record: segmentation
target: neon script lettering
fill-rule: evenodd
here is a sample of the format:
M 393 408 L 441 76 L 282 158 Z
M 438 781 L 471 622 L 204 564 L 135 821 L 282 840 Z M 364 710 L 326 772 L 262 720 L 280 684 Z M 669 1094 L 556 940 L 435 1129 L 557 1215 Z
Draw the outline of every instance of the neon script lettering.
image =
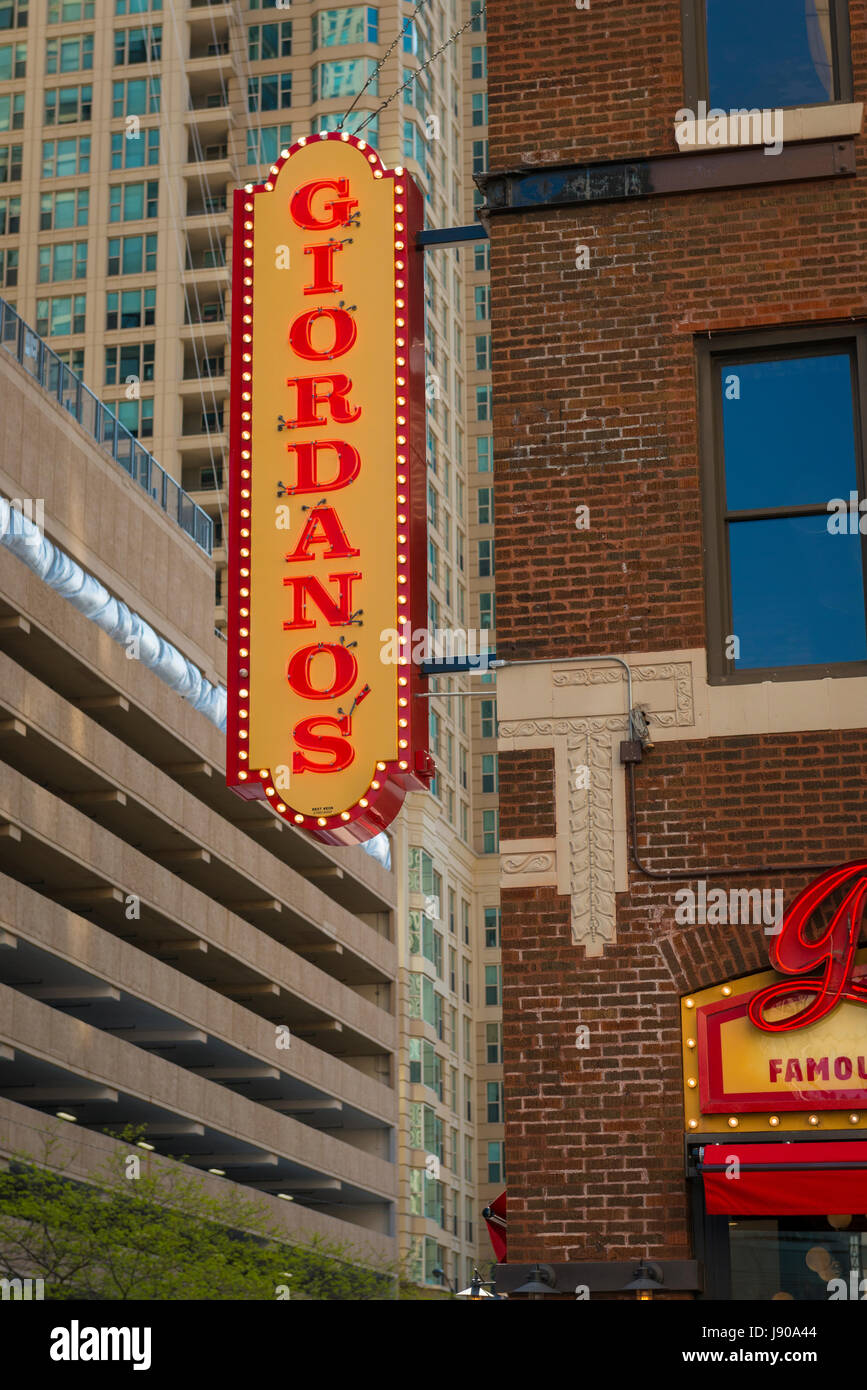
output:
M 750 1001 L 748 1012 L 753 1025 L 767 1032 L 786 1032 L 808 1027 L 825 1017 L 844 999 L 867 1004 L 867 988 L 852 980 L 867 890 L 867 861 L 858 861 L 825 872 L 799 894 L 783 917 L 781 930 L 771 946 L 770 959 L 772 967 L 783 975 L 800 978 L 781 981 L 758 991 Z M 806 996 L 813 996 L 803 1008 L 785 1018 L 768 1019 L 768 1010 L 791 999 Z M 841 890 L 844 894 L 835 909 L 828 900 Z M 814 932 L 813 940 L 806 934 L 811 926 Z M 824 903 L 824 916 L 819 913 Z M 827 925 L 822 924 L 830 913 Z M 807 974 L 819 970 L 822 974 Z

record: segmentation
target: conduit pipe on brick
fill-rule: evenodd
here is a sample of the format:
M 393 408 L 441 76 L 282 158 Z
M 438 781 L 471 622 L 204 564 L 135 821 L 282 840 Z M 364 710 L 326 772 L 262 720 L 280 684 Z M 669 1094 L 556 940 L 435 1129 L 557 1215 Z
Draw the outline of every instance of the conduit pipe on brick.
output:
M 110 593 L 97 579 L 46 538 L 37 526 L 0 496 L 0 541 L 38 577 L 115 641 L 128 649 L 133 643 L 137 659 L 223 732 L 226 724 L 226 690 L 207 681 L 199 669 L 176 648 L 160 636 L 137 614 Z
M 115 641 L 128 649 L 133 642 L 138 660 L 210 721 L 221 733 L 226 731 L 226 689 L 209 682 L 195 664 L 191 662 L 172 644 L 162 638 L 136 613 L 115 597 L 92 575 L 45 537 L 39 528 L 4 498 L 0 496 L 0 542 L 44 582 Z M 390 842 L 383 832 L 361 846 L 370 856 L 391 870 Z
M 626 660 L 620 656 L 607 654 L 592 656 L 571 656 L 562 658 L 525 660 L 495 659 L 490 662 L 491 669 L 535 665 L 539 664 L 546 665 L 560 664 L 613 662 L 622 666 L 626 673 L 627 689 L 627 732 L 631 739 L 634 732 L 631 670 Z
M 821 872 L 838 867 L 839 862 L 807 864 L 760 864 L 744 866 L 736 865 L 725 867 L 700 867 L 679 871 L 666 871 L 649 869 L 642 861 L 638 853 L 636 800 L 635 791 L 635 764 L 627 764 L 626 769 L 629 799 L 630 856 L 637 869 L 648 878 L 666 882 L 703 879 L 715 877 L 724 878 L 742 875 L 763 876 Z
M 699 867 L 686 870 L 670 871 L 650 869 L 639 856 L 635 783 L 635 763 L 627 762 L 625 766 L 629 800 L 629 847 L 630 857 L 637 870 L 648 878 L 664 882 L 673 882 L 715 877 L 723 878 L 741 875 L 765 876 L 809 872 L 821 872 L 837 867 L 837 863 L 805 864 L 764 864 L 744 866 L 712 867 Z M 562 658 L 521 660 L 495 660 L 490 663 L 491 668 L 515 667 L 541 664 L 550 666 L 555 664 L 615 662 L 626 670 L 627 686 L 627 732 L 631 741 L 637 732 L 633 709 L 631 671 L 626 660 L 620 656 L 606 655 L 601 656 L 574 656 Z

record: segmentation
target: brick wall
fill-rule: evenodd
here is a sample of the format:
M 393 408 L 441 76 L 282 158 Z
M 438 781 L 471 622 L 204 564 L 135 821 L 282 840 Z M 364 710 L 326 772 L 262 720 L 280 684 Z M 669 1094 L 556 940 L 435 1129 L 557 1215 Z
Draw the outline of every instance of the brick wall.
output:
M 860 138 L 858 177 L 672 196 L 491 218 L 494 472 L 496 483 L 498 655 L 540 657 L 558 653 L 704 646 L 702 536 L 695 395 L 695 341 L 701 334 L 746 328 L 867 317 L 867 285 L 858 251 L 867 241 L 865 139 Z M 535 123 L 535 85 L 520 90 L 511 44 L 522 25 L 530 71 L 545 90 L 538 120 L 584 140 L 605 118 L 594 97 L 601 70 L 622 81 L 621 68 L 652 85 L 655 120 L 667 122 L 665 142 L 639 140 L 634 121 L 623 121 L 617 145 L 561 149 L 564 159 L 673 151 L 670 125 L 682 99 L 656 78 L 673 64 L 681 78 L 678 5 L 629 3 L 572 13 L 563 1 L 531 7 L 502 0 L 490 14 L 491 168 L 514 166 L 537 155 L 522 134 Z M 852 3 L 855 89 L 867 87 L 867 10 Z M 604 36 L 561 51 L 553 38 L 567 22 L 568 33 Z M 577 244 L 590 247 L 589 269 L 575 269 Z M 576 530 L 576 507 L 589 507 L 589 529 Z M 666 63 L 657 64 L 656 51 L 669 28 Z M 582 80 L 576 86 L 570 52 Z
M 554 758 L 552 749 L 506 752 L 499 754 L 499 772 L 501 783 L 505 778 L 515 795 L 501 798 L 500 823 L 500 840 L 552 837 L 556 832 L 554 802 Z
M 683 1164 L 683 1120 L 679 999 L 684 994 L 767 966 L 768 937 L 761 925 L 677 926 L 675 893 L 687 883 L 657 883 L 632 871 L 629 894 L 618 896 L 617 941 L 592 961 L 570 940 L 568 902 L 551 888 L 504 892 L 502 919 L 509 1261 L 570 1261 L 637 1257 L 686 1258 L 689 1239 Z M 657 745 L 635 774 L 639 852 L 648 869 L 690 872 L 694 890 L 705 866 L 791 864 L 791 871 L 719 880 L 723 887 L 783 888 L 786 903 L 816 874 L 807 867 L 866 856 L 867 806 L 861 769 L 867 764 L 867 731 L 697 741 Z M 505 757 L 500 786 L 504 805 L 521 803 L 524 781 Z M 576 1048 L 576 1025 L 589 1026 L 589 1048 Z
M 590 10 L 578 11 L 571 0 L 494 0 L 487 10 L 490 168 L 495 170 L 553 163 L 585 162 L 673 153 L 672 131 L 673 115 L 684 106 L 680 0 L 589 0 Z M 856 98 L 863 97 L 867 42 L 867 7 L 864 0 L 849 0 Z
M 492 301 L 494 472 L 496 485 L 498 656 L 531 658 L 599 650 L 688 648 L 705 645 L 701 507 L 695 390 L 695 340 L 701 334 L 749 327 L 794 325 L 867 316 L 867 285 L 853 248 L 867 242 L 864 154 L 861 176 L 849 180 L 677 196 L 492 219 Z M 591 247 L 590 269 L 575 271 L 575 243 Z M 589 528 L 576 530 L 576 507 L 589 507 Z
M 696 340 L 710 332 L 867 319 L 865 140 L 860 137 L 855 177 L 492 216 L 492 322 L 499 657 L 527 658 L 699 648 L 707 645 L 696 392 Z M 569 901 L 551 888 L 505 890 L 503 897 L 504 1020 L 509 1261 L 685 1257 L 691 1253 L 684 1173 L 679 997 L 687 991 L 767 966 L 768 938 L 761 927 L 678 927 L 674 921 L 676 884 L 655 883 L 631 869 L 629 892 L 617 897 L 617 940 L 596 960 L 571 943 Z M 500 0 L 488 10 L 491 170 L 674 153 L 673 116 L 683 104 L 680 6 L 672 0 L 593 0 L 585 13 L 563 0 Z M 863 791 L 867 732 L 863 730 L 659 743 L 637 771 L 639 844 L 650 868 L 691 871 L 693 888 L 706 866 L 789 864 L 791 872 L 722 879 L 723 887 L 783 888 L 786 902 L 816 874 L 807 865 L 832 864 L 867 854 L 867 804 Z M 536 754 L 500 755 L 501 834 L 510 840 L 542 835 L 540 797 L 552 795 L 550 763 Z M 867 2 L 850 0 L 856 97 L 867 87 Z M 590 1048 L 575 1049 L 576 1024 L 590 1026 Z M 590 268 L 576 270 L 576 246 L 590 247 Z M 590 529 L 575 529 L 577 507 L 589 507 Z

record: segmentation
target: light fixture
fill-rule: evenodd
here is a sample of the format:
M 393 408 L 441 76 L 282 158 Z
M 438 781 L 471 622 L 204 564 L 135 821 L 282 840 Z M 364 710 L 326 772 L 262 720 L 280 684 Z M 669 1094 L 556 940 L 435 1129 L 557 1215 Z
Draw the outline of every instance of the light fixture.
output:
M 77 1122 L 77 1117 L 67 1112 L 60 1111 L 56 1112 L 57 1117 L 70 1122 Z
M 220 1176 L 225 1176 L 225 1170 L 214 1167 L 208 1169 L 209 1173 Z
M 840 1273 L 839 1263 L 834 1259 L 832 1253 L 825 1247 L 819 1246 L 809 1249 L 804 1258 L 804 1262 L 808 1269 L 815 1274 L 827 1284 Z
M 533 1267 L 529 1279 L 513 1292 L 517 1295 L 525 1295 L 532 1299 L 539 1299 L 555 1291 L 555 1275 L 550 1266 L 536 1263 Z
M 842 1230 L 847 1228 L 851 1225 L 852 1219 L 852 1215 L 839 1214 L 841 1215 L 829 1215 L 825 1218 L 834 1230 Z
M 470 1284 L 466 1289 L 455 1291 L 455 1296 L 459 1298 L 498 1298 L 502 1296 L 495 1293 L 490 1293 L 477 1268 L 474 1268 Z M 493 1287 L 493 1281 L 487 1281 L 487 1284 Z
M 281 1199 L 288 1201 L 294 1201 L 294 1196 L 286 1193 L 280 1193 L 275 1194 Z
M 143 1140 L 139 1140 L 141 1141 L 137 1141 L 137 1146 L 142 1148 L 148 1151 L 154 1151 L 155 1146 Z
M 624 1290 L 634 1292 L 638 1301 L 652 1301 L 653 1294 L 661 1289 L 663 1284 L 663 1275 L 661 1267 L 653 1262 L 646 1261 L 642 1258 L 633 1272 L 633 1280 L 624 1286 Z

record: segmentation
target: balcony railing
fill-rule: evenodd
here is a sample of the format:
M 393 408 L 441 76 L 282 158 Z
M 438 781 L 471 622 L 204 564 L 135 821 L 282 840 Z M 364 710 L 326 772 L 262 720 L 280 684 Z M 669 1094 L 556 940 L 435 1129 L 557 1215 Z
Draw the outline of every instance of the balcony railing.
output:
M 187 305 L 185 312 L 184 322 L 185 326 L 196 326 L 216 324 L 225 321 L 225 310 L 223 302 L 219 300 L 202 303 L 195 305 Z
M 184 269 L 190 271 L 213 270 L 225 269 L 227 265 L 225 255 L 220 256 L 212 252 L 206 252 L 195 255 L 187 255 Z
M 188 202 L 187 217 L 210 216 L 226 213 L 228 209 L 226 196 L 207 198 L 197 201 L 192 199 Z
M 219 433 L 223 431 L 224 425 L 223 412 L 204 412 L 196 415 L 184 416 L 182 424 L 182 436 L 198 436 L 204 434 Z
M 223 143 L 206 146 L 198 151 L 193 145 L 188 150 L 188 163 L 194 163 L 220 161 L 225 161 L 228 157 L 228 145 Z
M 206 355 L 196 361 L 185 362 L 183 380 L 187 381 L 191 380 L 202 381 L 223 376 L 225 371 L 225 357 Z
M 71 415 L 85 430 L 194 541 L 206 554 L 211 555 L 213 548 L 213 532 L 211 519 L 165 471 L 152 456 L 119 421 L 109 408 L 100 401 L 16 312 L 6 301 L 0 298 L 0 345 L 13 356 L 26 372 Z
M 197 111 L 204 110 L 225 108 L 229 105 L 227 91 L 222 88 L 213 92 L 191 95 L 188 104 L 188 109 Z
M 199 471 L 199 480 L 197 485 L 200 491 L 213 491 L 222 490 L 224 483 L 224 469 L 221 465 L 203 467 Z M 189 478 L 186 483 L 189 487 Z
M 197 60 L 203 58 L 223 56 L 227 55 L 230 50 L 228 37 L 204 44 L 200 44 L 190 51 L 190 60 Z

